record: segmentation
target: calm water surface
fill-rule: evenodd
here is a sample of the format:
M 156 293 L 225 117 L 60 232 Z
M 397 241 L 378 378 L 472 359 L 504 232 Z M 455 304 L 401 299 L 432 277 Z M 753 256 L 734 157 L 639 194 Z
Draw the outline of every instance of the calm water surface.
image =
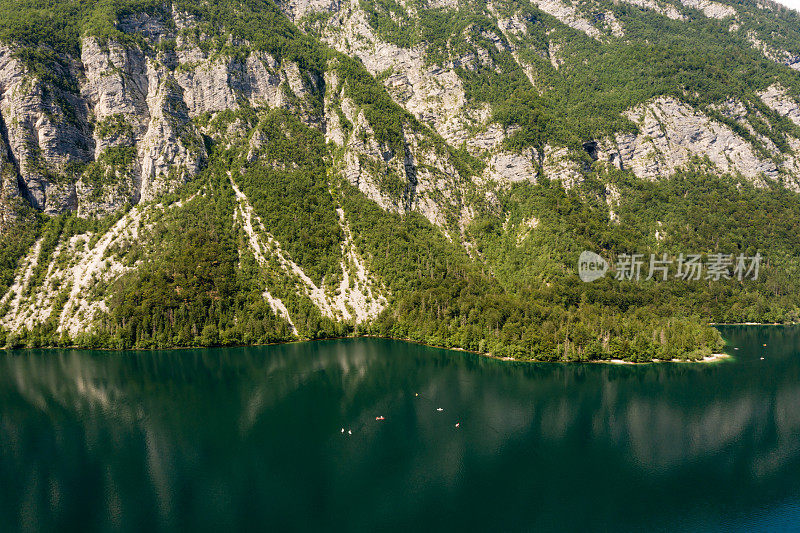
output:
M 516 364 L 399 342 L 369 339 L 319 342 L 255 348 L 115 353 L 83 351 L 0 351 L 0 531 L 269 531 L 480 530 L 503 531 L 800 531 L 800 328 L 732 327 L 722 329 L 736 360 L 704 365 Z

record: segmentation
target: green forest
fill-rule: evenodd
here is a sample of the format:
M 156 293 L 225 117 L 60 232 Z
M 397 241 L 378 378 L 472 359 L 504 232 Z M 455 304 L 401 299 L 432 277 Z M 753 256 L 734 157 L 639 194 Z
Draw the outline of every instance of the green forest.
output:
M 765 58 L 717 20 L 673 21 L 630 5 L 599 0 L 595 4 L 625 21 L 627 39 L 592 40 L 522 0 L 494 3 L 492 10 L 523 20 L 527 30 L 508 42 L 486 2 L 463 2 L 456 11 L 430 7 L 421 1 L 361 0 L 369 25 L 382 39 L 402 47 L 424 47 L 427 62 L 440 65 L 485 50 L 492 64 L 456 68 L 470 107 L 488 105 L 493 120 L 513 131 L 503 147 L 516 152 L 553 145 L 568 146 L 581 165 L 581 179 L 572 189 L 546 177 L 496 188 L 492 202 L 475 183 L 486 162 L 445 141 L 397 104 L 360 61 L 321 43 L 313 16 L 294 25 L 272 0 L 178 0 L 171 4 L 198 17 L 194 38 L 212 34 L 201 46 L 231 57 L 248 52 L 228 38 L 232 34 L 322 80 L 333 71 L 390 156 L 404 153 L 407 132 L 417 133 L 451 164 L 474 201 L 475 217 L 467 227 L 438 227 L 416 211 L 391 212 L 381 208 L 335 170 L 339 154 L 320 129 L 299 119 L 297 108 L 323 113 L 325 87 L 284 109 L 242 107 L 199 117 L 209 154 L 207 166 L 177 193 L 157 200 L 167 206 L 129 247 L 109 252 L 124 265 L 138 265 L 113 281 L 97 283 L 90 297 L 106 300 L 109 309 L 92 329 L 73 337 L 60 330 L 57 317 L 70 291 L 62 287 L 50 320 L 15 332 L 0 327 L 0 345 L 8 348 L 58 346 L 127 349 L 244 345 L 357 335 L 389 337 L 529 361 L 698 360 L 722 349 L 723 340 L 709 322 L 800 323 L 800 195 L 774 180 L 759 188 L 740 176 L 721 174 L 697 159 L 673 176 L 650 182 L 593 160 L 581 148 L 585 141 L 636 129 L 621 113 L 657 95 L 672 95 L 710 113 L 724 99 L 739 98 L 755 114 L 754 133 L 732 124 L 762 154 L 766 138 L 785 155 L 791 137 L 800 137 L 799 127 L 766 107 L 756 93 L 779 81 L 792 94 L 800 94 L 800 74 Z M 124 14 L 163 13 L 171 6 L 156 0 L 7 0 L 0 5 L 0 42 L 19 44 L 16 55 L 37 78 L 73 92 L 72 81 L 56 80 L 54 66 L 80 54 L 80 36 L 90 35 L 148 48 L 145 37 L 123 33 L 116 23 Z M 341 264 L 344 236 L 336 210 L 341 209 L 369 270 L 388 293 L 388 307 L 366 324 L 328 319 L 275 263 L 259 264 L 239 223 L 233 184 L 246 194 L 260 220 L 298 266 L 319 286 L 334 292 L 344 276 Z M 607 276 L 590 284 L 580 281 L 575 265 L 583 249 L 608 257 L 624 254 L 761 254 L 764 258 L 758 280 L 626 281 Z M 31 287 L 40 286 L 58 246 L 80 235 L 101 235 L 135 206 L 129 205 L 111 216 L 82 218 L 71 212 L 51 217 L 22 206 L 17 221 L 0 235 L 0 294 L 9 292 L 23 258 L 37 240 L 41 242 L 40 262 L 32 273 Z M 775 23 L 744 0 L 736 8 L 753 15 L 742 24 L 775 45 L 800 54 L 800 19 L 787 11 Z M 105 151 L 102 164 L 87 165 L 85 177 L 98 188 L 133 162 L 135 149 L 126 147 Z M 549 40 L 563 41 L 566 62 L 557 70 L 547 58 Z M 266 288 L 285 303 L 293 324 L 275 313 L 263 295 Z M 411 185 L 386 178 L 380 185 L 399 201 Z M 122 121 L 99 124 L 100 133 L 127 126 Z M 242 125 L 247 135 L 226 137 L 233 123 Z M 619 192 L 611 217 L 610 187 Z M 253 137 L 261 139 L 256 156 L 251 155 Z M 797 30 L 777 35 L 774 24 Z M 533 74 L 524 72 L 519 57 L 531 65 Z M 509 47 L 495 46 L 493 34 Z

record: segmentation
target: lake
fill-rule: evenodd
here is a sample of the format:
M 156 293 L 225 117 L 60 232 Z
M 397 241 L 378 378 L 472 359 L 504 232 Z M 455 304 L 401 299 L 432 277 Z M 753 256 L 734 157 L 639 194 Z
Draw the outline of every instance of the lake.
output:
M 759 531 L 800 530 L 800 327 L 722 327 L 732 359 L 708 364 L 656 364 L 644 365 L 511 363 L 401 342 L 373 339 L 338 340 L 249 348 L 114 353 L 73 350 L 24 350 L 0 353 L 0 531 L 408 531 L 412 530 L 571 531 Z

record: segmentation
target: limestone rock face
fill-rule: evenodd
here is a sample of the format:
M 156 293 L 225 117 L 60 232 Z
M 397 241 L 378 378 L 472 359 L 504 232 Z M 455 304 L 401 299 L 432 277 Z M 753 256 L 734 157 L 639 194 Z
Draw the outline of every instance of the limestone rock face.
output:
M 162 83 L 157 81 L 158 87 L 153 89 L 148 98 L 148 105 L 151 111 L 149 126 L 139 147 L 139 158 L 141 162 L 141 183 L 140 192 L 142 200 L 149 201 L 174 190 L 176 186 L 186 181 L 187 177 L 195 174 L 200 170 L 206 155 L 202 140 L 189 118 L 189 110 L 182 98 L 183 90 L 173 79 L 168 78 Z M 159 80 L 156 75 L 153 80 Z
M 430 126 L 452 145 L 459 145 L 469 137 L 469 127 L 482 124 L 480 113 L 468 108 L 461 79 L 455 72 L 456 66 L 468 65 L 474 59 L 465 59 L 458 65 L 443 65 L 427 64 L 423 47 L 404 48 L 380 40 L 368 23 L 366 15 L 356 0 L 352 0 L 346 9 L 339 10 L 327 24 L 323 38 L 329 45 L 343 53 L 357 56 L 371 74 L 380 77 L 384 76 L 384 84 L 392 98 L 422 122 Z
M 342 0 L 287 0 L 283 2 L 279 2 L 284 11 L 295 23 L 307 15 L 322 12 L 334 12 L 339 10 L 343 4 Z
M 5 231 L 17 218 L 17 208 L 20 197 L 18 172 L 14 162 L 10 159 L 8 151 L 4 143 L 0 143 L 0 232 Z M 0 124 L 0 129 L 4 130 L 4 124 Z
M 684 18 L 683 14 L 676 8 L 668 3 L 657 0 L 622 0 L 626 3 L 654 11 L 673 20 L 683 20 Z
M 457 200 L 460 186 L 458 173 L 443 152 L 438 154 L 435 147 L 426 146 L 410 124 L 405 124 L 402 140 L 402 152 L 376 140 L 375 131 L 363 112 L 348 102 L 343 106 L 347 120 L 353 124 L 353 132 L 343 137 L 332 123 L 330 130 L 333 139 L 342 140 L 342 153 L 340 163 L 344 177 L 367 196 L 387 211 L 399 213 L 418 211 L 436 225 L 444 226 L 446 221 L 444 210 L 448 205 L 456 209 L 462 208 Z
M 786 117 L 800 127 L 800 104 L 786 94 L 786 90 L 781 86 L 776 84 L 769 87 L 759 95 L 768 107 L 782 116 Z
M 79 214 L 94 214 L 112 211 L 126 202 L 148 201 L 173 190 L 201 170 L 206 158 L 204 143 L 191 120 L 184 89 L 177 81 L 173 72 L 165 65 L 170 59 L 163 57 L 149 57 L 137 46 L 123 45 L 111 40 L 103 44 L 94 38 L 86 38 L 83 43 L 81 60 L 86 71 L 81 93 L 93 115 L 94 123 L 94 168 L 79 180 L 78 187 L 86 201 L 78 207 Z M 124 22 L 123 27 L 138 31 L 152 39 L 161 39 L 166 31 L 157 19 L 137 17 Z M 123 165 L 116 165 L 112 170 L 109 160 L 124 158 Z M 216 98 L 209 96 L 210 106 L 216 104 Z
M 6 46 L 0 46 L 0 113 L 4 127 L 5 150 L 20 174 L 19 186 L 24 197 L 36 208 L 50 214 L 56 214 L 77 207 L 77 197 L 73 177 L 76 166 L 91 160 L 93 148 L 86 119 L 87 108 L 84 102 L 71 90 L 82 69 L 80 64 L 66 59 L 61 63 L 52 65 L 54 79 L 58 81 L 58 85 L 28 76 L 26 67 L 14 57 L 14 50 Z
M 751 144 L 735 133 L 726 125 L 716 121 L 673 98 L 660 97 L 647 104 L 635 107 L 627 112 L 628 118 L 639 126 L 640 132 L 636 134 L 625 133 L 617 134 L 616 141 L 623 168 L 630 169 L 640 178 L 649 179 L 667 177 L 679 168 L 686 165 L 692 157 L 706 158 L 721 171 L 741 175 L 756 183 L 762 182 L 764 177 L 775 178 L 780 173 L 775 163 L 758 155 Z
M 682 4 L 689 7 L 703 11 L 706 16 L 710 18 L 722 19 L 736 16 L 736 11 L 733 7 L 710 0 L 681 0 Z
M 250 143 L 246 158 L 252 164 L 265 140 L 248 134 L 253 126 L 241 117 L 228 122 L 220 132 L 210 126 L 214 117 L 248 109 L 283 109 L 322 134 L 333 148 L 334 170 L 388 211 L 418 211 L 440 226 L 463 220 L 469 208 L 463 200 L 477 187 L 502 187 L 515 182 L 555 179 L 569 187 L 579 182 L 594 162 L 630 171 L 643 180 L 669 176 L 695 158 L 708 161 L 717 171 L 741 175 L 757 184 L 780 177 L 789 187 L 800 188 L 800 141 L 790 134 L 778 146 L 750 123 L 751 115 L 764 122 L 766 109 L 732 99 L 699 109 L 672 97 L 660 97 L 633 107 L 624 114 L 638 129 L 591 140 L 590 159 L 577 148 L 548 144 L 511 150 L 509 140 L 516 130 L 499 124 L 491 103 L 471 97 L 469 76 L 485 72 L 502 73 L 503 61 L 513 58 L 541 97 L 553 88 L 547 80 L 569 65 L 567 36 L 549 28 L 538 49 L 526 50 L 521 39 L 542 23 L 538 18 L 490 1 L 486 9 L 497 25 L 471 23 L 435 58 L 424 42 L 398 46 L 371 24 L 370 13 L 360 0 L 289 0 L 278 2 L 280 9 L 303 29 L 342 53 L 357 58 L 411 117 L 402 123 L 401 142 L 390 146 L 378 139 L 380 130 L 352 100 L 334 64 L 318 72 L 288 59 L 276 59 L 239 36 L 168 3 L 156 10 L 126 15 L 117 21 L 116 29 L 135 38 L 83 38 L 78 58 L 52 53 L 45 74 L 18 59 L 17 45 L 0 43 L 0 226 L 15 218 L 13 205 L 29 205 L 51 215 L 74 209 L 81 216 L 107 215 L 127 203 L 149 202 L 180 187 L 207 167 L 209 143 Z M 623 14 L 585 1 L 535 0 L 534 4 L 550 18 L 607 45 L 627 37 Z M 712 0 L 621 0 L 689 24 L 691 8 L 726 22 L 731 33 L 746 25 L 737 8 Z M 757 95 L 768 108 L 800 125 L 800 107 L 781 85 L 772 85 Z M 793 59 L 766 46 L 755 32 L 741 29 L 741 37 L 778 62 Z M 471 179 L 460 175 L 452 151 L 459 150 L 481 163 Z M 429 0 L 424 8 L 459 9 L 459 3 L 449 0 Z M 413 21 L 420 6 L 402 0 L 398 6 Z M 483 190 L 479 196 L 492 197 L 491 191 Z
M 559 0 L 535 0 L 533 3 L 540 9 L 546 13 L 553 16 L 565 24 L 577 30 L 581 31 L 594 38 L 600 40 L 601 32 L 588 20 L 581 15 L 574 5 L 563 2 Z
M 526 154 L 518 154 L 507 152 L 500 152 L 492 155 L 485 171 L 486 178 L 497 181 L 507 181 L 511 182 L 532 181 L 535 179 L 537 172 L 535 166 L 535 159 L 533 151 L 531 150 Z
M 248 106 L 292 109 L 307 124 L 319 128 L 324 121 L 315 111 L 311 99 L 322 88 L 319 79 L 288 60 L 281 64 L 264 52 L 253 50 L 244 57 L 233 53 L 209 52 L 201 43 L 211 37 L 198 30 L 196 16 L 174 10 L 168 16 L 139 13 L 122 18 L 117 25 L 122 32 L 139 35 L 146 43 L 84 37 L 79 58 L 59 56 L 47 66 L 50 75 L 43 77 L 16 58 L 14 45 L 0 44 L 0 117 L 3 131 L 0 169 L 4 175 L 0 209 L 4 218 L 11 217 L 10 198 L 22 197 L 35 208 L 51 215 L 74 209 L 81 216 L 104 215 L 126 204 L 153 200 L 185 183 L 205 167 L 207 156 L 204 139 L 196 121 L 198 117 Z M 229 46 L 250 49 L 248 43 L 229 37 Z

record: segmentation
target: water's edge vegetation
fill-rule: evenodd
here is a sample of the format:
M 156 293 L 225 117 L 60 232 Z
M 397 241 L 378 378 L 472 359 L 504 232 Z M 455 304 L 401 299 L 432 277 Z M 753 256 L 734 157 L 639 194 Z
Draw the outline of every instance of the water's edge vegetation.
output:
M 724 353 L 707 353 L 703 349 L 694 351 L 691 356 L 667 358 L 653 358 L 649 360 L 639 357 L 620 358 L 610 357 L 590 359 L 586 358 L 550 359 L 531 357 L 515 357 L 508 355 L 500 355 L 490 352 L 485 352 L 454 346 L 435 344 L 409 338 L 390 337 L 372 334 L 351 334 L 353 335 L 324 337 L 313 339 L 295 339 L 265 343 L 246 344 L 173 346 L 168 348 L 160 347 L 151 348 L 150 351 L 176 350 L 188 350 L 204 348 L 248 348 L 351 339 L 377 339 L 404 342 L 432 348 L 471 354 L 503 362 L 560 363 L 593 363 L 626 364 L 675 363 L 709 363 L 731 359 L 732 355 Z M 99 345 L 80 345 L 67 342 L 48 345 L 32 346 L 19 341 L 19 337 L 9 340 L 8 333 L 0 327 L 0 350 L 8 351 L 23 349 L 46 349 L 59 350 L 68 349 L 81 350 L 86 349 L 110 352 L 124 352 L 130 349 L 110 347 Z M 784 324 L 751 324 L 755 326 L 775 326 Z M 3 346 L 3 339 L 7 340 Z

